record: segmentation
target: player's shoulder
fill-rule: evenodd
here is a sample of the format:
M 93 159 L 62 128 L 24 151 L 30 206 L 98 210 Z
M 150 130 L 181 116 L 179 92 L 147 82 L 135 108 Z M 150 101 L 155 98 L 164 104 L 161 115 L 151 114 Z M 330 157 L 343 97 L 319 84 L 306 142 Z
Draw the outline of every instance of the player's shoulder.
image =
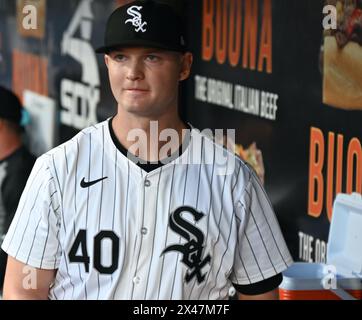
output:
M 54 148 L 45 153 L 43 156 L 56 158 L 60 157 L 64 157 L 64 154 L 75 152 L 81 147 L 85 144 L 89 144 L 89 139 L 97 139 L 102 133 L 102 127 L 107 126 L 109 120 L 105 120 L 105 121 L 95 124 L 83 129 L 75 135 L 75 136 Z
M 193 143 L 199 144 L 200 148 L 203 147 L 205 154 L 215 154 L 215 159 L 217 155 L 218 156 L 227 157 L 228 160 L 234 160 L 237 164 L 242 166 L 246 168 L 246 170 L 250 170 L 246 162 L 238 155 L 224 145 L 224 144 L 217 141 L 218 140 L 212 132 L 212 131 L 208 129 L 200 131 L 199 129 L 193 127 L 192 130 Z
M 197 145 L 200 150 L 204 150 L 204 161 L 207 163 L 215 163 L 219 169 L 219 172 L 222 172 L 222 167 L 225 166 L 225 172 L 233 174 L 234 177 L 240 181 L 249 181 L 253 174 L 253 169 L 241 158 L 229 148 L 222 143 L 218 141 L 217 136 L 215 136 L 211 130 L 200 130 L 193 127 L 192 132 L 193 143 Z

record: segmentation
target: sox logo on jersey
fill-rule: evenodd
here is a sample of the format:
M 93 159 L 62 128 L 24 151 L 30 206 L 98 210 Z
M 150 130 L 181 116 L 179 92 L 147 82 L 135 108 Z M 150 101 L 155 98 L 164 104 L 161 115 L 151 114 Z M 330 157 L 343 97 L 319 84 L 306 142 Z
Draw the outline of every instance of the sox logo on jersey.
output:
M 211 256 L 209 254 L 204 258 L 202 259 L 204 248 L 204 234 L 197 228 L 182 218 L 181 213 L 186 211 L 192 214 L 196 222 L 205 216 L 202 213 L 197 211 L 191 207 L 185 206 L 177 209 L 170 216 L 169 224 L 171 229 L 187 240 L 187 242 L 183 245 L 170 245 L 160 254 L 162 255 L 170 251 L 180 251 L 183 255 L 182 262 L 191 269 L 191 273 L 187 272 L 184 280 L 188 283 L 196 276 L 198 283 L 201 283 L 205 278 L 205 274 L 201 274 L 201 269 L 211 260 Z

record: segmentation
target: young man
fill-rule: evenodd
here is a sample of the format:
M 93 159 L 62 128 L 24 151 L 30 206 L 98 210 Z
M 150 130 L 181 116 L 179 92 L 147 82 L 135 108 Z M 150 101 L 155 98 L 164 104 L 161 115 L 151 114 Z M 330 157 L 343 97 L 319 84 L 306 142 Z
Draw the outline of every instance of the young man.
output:
M 232 282 L 240 293 L 240 298 L 263 299 L 277 298 L 277 288 L 281 280 L 281 273 L 292 261 L 269 201 L 256 175 L 244 162 L 196 130 L 182 122 L 178 115 L 178 84 L 189 77 L 193 54 L 186 51 L 181 22 L 169 6 L 150 1 L 137 1 L 117 9 L 108 19 L 104 46 L 96 51 L 104 53 L 112 91 L 118 105 L 117 116 L 82 131 L 70 141 L 40 157 L 37 161 L 18 207 L 18 211 L 2 247 L 10 255 L 5 282 L 4 298 L 69 299 L 227 299 Z M 35 267 L 37 277 L 36 288 L 24 289 L 24 267 Z M 221 164 L 216 159 L 227 159 Z
M 0 244 L 1 244 L 13 218 L 21 195 L 27 180 L 35 161 L 35 157 L 29 153 L 22 141 L 20 121 L 21 122 L 22 107 L 18 98 L 9 90 L 0 86 L 0 178 Z M 7 255 L 0 249 L 0 296 L 2 291 Z

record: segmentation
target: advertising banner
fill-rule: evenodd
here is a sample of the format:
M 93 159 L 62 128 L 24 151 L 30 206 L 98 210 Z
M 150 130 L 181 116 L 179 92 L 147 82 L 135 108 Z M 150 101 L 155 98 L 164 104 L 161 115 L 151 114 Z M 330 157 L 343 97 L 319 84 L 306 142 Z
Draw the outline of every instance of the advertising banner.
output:
M 232 128 L 236 130 L 236 146 L 234 151 L 252 164 L 265 181 L 265 186 L 273 204 L 289 247 L 295 259 L 311 262 L 326 262 L 327 243 L 333 202 L 337 193 L 361 193 L 362 179 L 361 121 L 362 95 L 362 45 L 361 36 L 362 24 L 361 1 L 284 0 L 203 0 L 191 2 L 189 34 L 194 55 L 193 77 L 187 86 L 187 98 L 184 102 L 185 117 L 198 128 Z
M 184 118 L 199 129 L 236 129 L 234 151 L 252 165 L 265 185 L 277 215 L 289 247 L 295 259 L 311 262 L 326 262 L 327 243 L 333 203 L 337 193 L 362 193 L 362 133 L 360 126 L 362 119 L 362 4 L 360 0 L 215 0 L 169 1 L 178 6 L 186 2 L 187 24 L 189 45 L 194 55 L 193 74 L 182 87 L 183 97 L 180 110 Z M 105 119 L 116 111 L 116 103 L 111 93 L 103 56 L 95 53 L 94 48 L 102 44 L 107 17 L 118 6 L 131 0 L 65 0 L 61 1 L 41 0 L 0 1 L 0 84 L 13 89 L 25 103 L 31 100 L 35 115 L 49 106 L 45 114 L 51 114 L 56 125 L 51 138 L 54 144 L 66 141 L 83 128 Z M 42 134 L 46 134 L 48 124 L 44 119 L 35 123 L 45 126 Z M 24 94 L 27 90 L 37 99 L 25 99 Z M 42 130 L 37 130 L 37 136 L 41 136 Z

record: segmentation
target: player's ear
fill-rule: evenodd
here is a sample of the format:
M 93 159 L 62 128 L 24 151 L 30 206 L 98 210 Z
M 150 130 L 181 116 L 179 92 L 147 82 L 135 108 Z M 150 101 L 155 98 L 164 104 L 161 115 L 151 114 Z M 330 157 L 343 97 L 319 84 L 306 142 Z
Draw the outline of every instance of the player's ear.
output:
M 191 52 L 187 52 L 182 56 L 179 80 L 182 81 L 188 78 L 190 74 L 193 61 L 193 56 Z
M 109 61 L 109 57 L 106 53 L 104 56 L 104 60 L 107 67 L 108 68 Z

